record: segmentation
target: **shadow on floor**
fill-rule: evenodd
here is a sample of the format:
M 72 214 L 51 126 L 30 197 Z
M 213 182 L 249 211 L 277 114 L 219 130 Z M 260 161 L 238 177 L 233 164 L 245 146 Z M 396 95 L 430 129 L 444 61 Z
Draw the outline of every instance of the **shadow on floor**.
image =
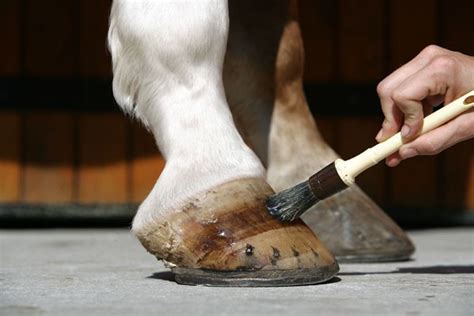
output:
M 156 272 L 152 274 L 153 275 L 146 277 L 149 279 L 155 279 L 172 282 L 175 282 L 175 278 L 173 273 L 170 271 L 163 271 L 159 272 Z
M 345 272 L 337 274 L 340 276 L 365 275 L 386 274 L 409 274 L 407 273 L 416 274 L 474 274 L 474 266 L 472 265 L 460 266 L 462 265 L 454 265 L 456 266 L 450 265 L 452 266 L 437 266 L 419 267 L 415 267 L 399 268 L 395 271 L 383 272 Z

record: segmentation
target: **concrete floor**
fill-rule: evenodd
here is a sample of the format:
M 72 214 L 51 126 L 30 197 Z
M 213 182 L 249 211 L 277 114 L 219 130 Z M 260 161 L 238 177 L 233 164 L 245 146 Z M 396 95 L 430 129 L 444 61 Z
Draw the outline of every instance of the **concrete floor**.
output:
M 0 230 L 0 315 L 167 315 L 171 314 L 196 315 L 240 315 L 244 314 L 273 315 L 324 315 L 328 314 L 353 315 L 474 315 L 474 228 L 416 231 L 410 233 L 417 247 L 417 251 L 412 261 L 398 263 L 376 264 L 351 264 L 341 265 L 341 274 L 325 285 L 283 288 L 211 288 L 199 286 L 185 286 L 176 284 L 163 265 L 146 253 L 127 230 Z

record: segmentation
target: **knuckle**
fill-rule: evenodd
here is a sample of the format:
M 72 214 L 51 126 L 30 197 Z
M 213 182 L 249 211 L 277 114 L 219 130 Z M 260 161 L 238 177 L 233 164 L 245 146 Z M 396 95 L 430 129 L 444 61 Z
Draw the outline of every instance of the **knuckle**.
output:
M 389 133 L 396 133 L 399 129 L 400 128 L 396 125 L 398 124 L 392 120 L 387 118 L 387 120 L 386 118 L 382 124 L 383 131 L 384 130 Z
M 381 81 L 377 86 L 376 88 L 377 94 L 381 97 L 387 97 L 389 93 L 388 92 L 388 87 L 385 81 Z
M 422 129 L 423 123 L 423 119 L 422 115 L 419 114 L 422 112 L 418 111 L 412 111 L 414 112 L 407 113 L 405 116 L 405 122 L 412 128 L 417 131 L 419 131 Z
M 387 129 L 391 129 L 393 124 L 392 125 L 392 121 L 388 118 L 387 118 L 383 121 L 382 126 L 382 128 Z
M 419 144 L 419 148 L 418 149 L 421 154 L 428 155 L 435 155 L 441 152 L 442 148 L 441 144 L 439 142 L 435 142 L 430 139 L 427 139 L 427 140 Z
M 403 111 L 405 107 L 404 104 L 407 99 L 407 94 L 400 90 L 394 90 L 392 93 L 391 97 L 398 106 L 399 106 Z
M 456 61 L 453 57 L 445 55 L 441 55 L 443 56 L 438 56 L 434 58 L 431 64 L 431 65 L 436 73 L 441 74 L 445 74 L 454 71 L 456 67 L 457 63 Z
M 410 101 L 409 103 L 410 97 L 406 92 L 397 90 L 392 93 L 392 98 L 396 106 L 403 114 L 404 121 L 409 125 L 415 127 L 419 125 L 423 117 L 423 115 L 421 107 L 413 104 Z
M 421 51 L 420 55 L 428 57 L 432 57 L 436 56 L 440 54 L 442 50 L 442 48 L 436 45 L 432 44 L 426 47 Z

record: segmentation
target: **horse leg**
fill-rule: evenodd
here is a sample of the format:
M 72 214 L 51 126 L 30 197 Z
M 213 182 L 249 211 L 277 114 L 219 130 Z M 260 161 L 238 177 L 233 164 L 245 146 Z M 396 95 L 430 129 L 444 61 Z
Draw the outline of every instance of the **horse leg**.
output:
M 321 282 L 333 276 L 338 270 L 334 257 L 319 241 L 312 231 L 300 220 L 289 225 L 278 222 L 265 211 L 265 198 L 274 192 L 265 181 L 265 169 L 256 155 L 245 143 L 235 127 L 225 96 L 222 75 L 222 70 L 228 32 L 228 9 L 226 1 L 172 3 L 127 1 L 115 1 L 112 8 L 109 41 L 114 70 L 114 96 L 123 109 L 143 122 L 153 134 L 157 144 L 166 161 L 164 170 L 150 193 L 140 206 L 134 219 L 132 230 L 146 249 L 170 266 L 179 283 L 242 286 L 296 285 Z

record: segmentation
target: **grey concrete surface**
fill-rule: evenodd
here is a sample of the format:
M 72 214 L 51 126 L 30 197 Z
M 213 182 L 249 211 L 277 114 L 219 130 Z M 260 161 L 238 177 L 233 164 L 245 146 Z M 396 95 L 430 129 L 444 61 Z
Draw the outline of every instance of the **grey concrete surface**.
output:
M 474 315 L 474 228 L 453 228 L 410 232 L 418 250 L 410 262 L 375 264 L 351 264 L 341 265 L 341 271 L 337 278 L 326 284 L 311 286 L 280 288 L 211 288 L 200 286 L 186 286 L 175 284 L 165 268 L 150 255 L 145 252 L 127 230 L 0 230 L 0 315 L 329 315 Z

